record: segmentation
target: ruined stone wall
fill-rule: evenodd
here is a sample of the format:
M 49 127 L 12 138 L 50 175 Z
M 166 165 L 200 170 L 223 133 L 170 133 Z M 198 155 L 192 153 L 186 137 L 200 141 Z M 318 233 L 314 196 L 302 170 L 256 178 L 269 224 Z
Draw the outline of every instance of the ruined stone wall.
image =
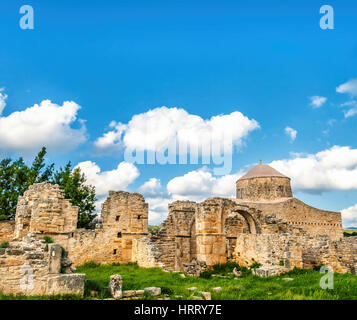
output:
M 238 199 L 251 201 L 272 200 L 292 197 L 292 192 L 290 184 L 290 178 L 284 177 L 255 177 L 257 178 L 242 179 L 238 180 L 236 184 L 236 198 Z
M 291 269 L 294 267 L 309 269 L 322 265 L 328 265 L 336 272 L 342 273 L 349 272 L 355 273 L 355 267 L 357 263 L 355 259 L 356 255 L 357 241 L 354 242 L 342 240 L 332 240 L 327 236 L 313 236 L 306 233 L 299 234 L 287 233 L 281 234 L 240 234 L 237 239 L 237 243 L 234 255 L 234 260 L 241 265 L 250 266 L 255 260 L 263 265 L 282 265 Z
M 296 267 L 301 268 L 303 267 L 302 256 L 302 246 L 297 241 L 298 236 L 286 233 L 284 234 L 239 234 L 237 238 L 237 242 L 234 254 L 234 261 L 243 266 L 250 266 L 253 262 L 258 262 L 263 265 L 283 265 L 290 268 Z
M 109 196 L 103 204 L 101 214 L 102 220 L 103 236 L 109 238 L 111 243 L 107 250 L 114 256 L 116 255 L 117 262 L 123 262 L 123 263 L 132 261 L 132 239 L 148 235 L 148 205 L 142 195 L 136 193 L 132 193 L 121 191 L 117 192 L 109 191 Z
M 303 229 L 312 235 L 317 235 L 324 234 L 328 235 L 331 239 L 336 240 L 341 239 L 343 236 L 342 222 L 341 213 L 322 210 L 317 209 L 307 205 L 301 201 L 295 198 L 274 201 L 268 202 L 248 202 L 237 200 L 238 203 L 246 204 L 260 210 L 263 215 L 270 215 L 272 214 L 286 222 L 290 225 L 298 227 Z
M 199 204 L 187 201 L 177 201 L 169 205 L 169 214 L 158 234 L 150 237 L 150 239 L 138 239 L 135 244 L 137 248 L 133 250 L 133 260 L 137 261 L 140 266 L 155 266 L 160 265 L 167 270 L 175 271 L 184 270 L 185 266 L 195 261 L 204 262 L 209 267 L 219 263 L 223 263 L 233 258 L 233 254 L 235 247 L 238 233 L 247 232 L 260 232 L 262 227 L 258 222 L 259 214 L 255 209 L 247 206 L 239 205 L 230 199 L 218 198 L 211 198 Z M 140 250 L 148 254 L 140 254 Z
M 62 266 L 62 248 L 56 244 L 49 244 L 47 248 L 45 243 L 32 237 L 28 236 L 20 240 L 10 242 L 9 247 L 0 249 L 0 291 L 2 294 L 25 295 L 46 295 L 69 294 L 83 295 L 85 278 L 85 274 L 61 274 Z
M 140 238 L 148 235 L 148 206 L 144 199 L 140 194 L 121 191 L 118 192 L 110 191 L 108 197 L 102 206 L 102 222 L 100 227 L 93 230 L 78 229 L 74 232 L 70 234 L 53 235 L 55 242 L 60 244 L 67 250 L 72 261 L 75 266 L 84 264 L 92 261 L 100 264 L 125 263 L 132 261 L 132 245 L 133 239 Z
M 64 192 L 56 185 L 43 183 L 33 185 L 19 198 L 15 222 L 15 235 L 18 239 L 30 232 L 34 232 L 39 240 L 48 235 L 67 250 L 75 266 L 92 261 L 99 263 L 125 263 L 132 260 L 132 239 L 148 235 L 148 206 L 141 194 L 120 191 L 116 192 L 110 191 L 109 196 L 102 206 L 102 226 L 94 230 L 77 229 L 78 208 L 72 205 L 69 200 L 64 198 Z
M 13 221 L 0 221 L 0 243 L 7 242 L 9 242 L 14 236 L 15 222 Z
M 138 263 L 139 266 L 148 268 L 153 267 L 159 267 L 164 268 L 164 264 L 160 260 L 161 255 L 162 253 L 158 247 L 154 244 L 149 237 L 139 238 L 133 239 L 132 250 L 132 260 Z
M 31 186 L 19 200 L 15 223 L 15 235 L 18 239 L 29 232 L 34 232 L 38 240 L 48 235 L 67 250 L 74 265 L 79 265 L 92 261 L 103 264 L 137 261 L 141 266 L 159 266 L 172 271 L 184 270 L 185 264 L 205 262 L 208 267 L 231 260 L 247 263 L 259 259 L 265 263 L 283 263 L 292 266 L 301 266 L 309 268 L 323 261 L 331 263 L 335 269 L 344 272 L 353 266 L 352 246 L 357 250 L 357 244 L 336 241 L 342 238 L 341 214 L 313 208 L 294 198 L 265 201 L 245 201 L 237 199 L 210 198 L 199 204 L 188 201 L 176 201 L 169 205 L 169 214 L 158 234 L 148 237 L 148 205 L 140 194 L 121 191 L 117 192 L 110 191 L 108 197 L 102 206 L 101 222 L 95 230 L 76 229 L 78 209 L 64 198 L 64 193 L 57 186 L 44 183 Z M 6 233 L 13 230 L 11 223 L 0 223 L 0 234 L 5 240 L 13 237 Z M 328 237 L 316 237 L 326 233 Z
M 162 226 L 157 235 L 153 235 L 149 238 L 136 239 L 134 242 L 133 253 L 133 260 L 142 266 L 160 266 L 167 270 L 174 271 L 183 270 L 183 265 L 188 262 L 196 258 L 195 245 L 192 245 L 192 235 L 195 240 L 195 212 L 197 203 L 189 201 L 177 201 L 169 204 L 169 213 L 167 219 L 163 222 Z M 142 254 L 140 251 L 147 253 L 149 255 Z
M 67 233 L 71 233 L 76 230 L 78 215 L 78 208 L 72 205 L 69 200 L 64 198 L 64 191 L 60 189 L 58 185 L 54 185 L 47 183 L 39 183 L 30 186 L 23 196 L 19 197 L 16 213 L 15 224 L 15 237 L 20 238 L 31 232 L 56 234 Z

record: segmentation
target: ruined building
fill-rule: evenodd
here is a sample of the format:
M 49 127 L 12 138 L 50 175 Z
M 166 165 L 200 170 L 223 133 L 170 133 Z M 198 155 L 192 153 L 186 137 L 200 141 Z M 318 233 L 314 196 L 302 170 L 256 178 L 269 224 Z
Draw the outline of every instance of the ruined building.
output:
M 19 200 L 15 222 L 0 222 L 0 241 L 7 241 L 24 237 L 30 232 L 40 239 L 46 234 L 68 251 L 68 255 L 75 265 L 80 265 L 86 262 L 109 263 L 136 261 L 140 265 L 146 267 L 156 266 L 172 271 L 186 271 L 194 264 L 202 268 L 229 261 L 235 261 L 242 265 L 248 266 L 255 262 L 269 266 L 280 266 L 286 270 L 296 267 L 303 268 L 312 268 L 319 265 L 327 265 L 337 272 L 355 272 L 357 247 L 357 242 L 354 237 L 344 239 L 340 213 L 316 209 L 293 197 L 289 178 L 267 165 L 260 163 L 236 182 L 236 198 L 210 198 L 200 203 L 188 201 L 177 201 L 169 204 L 169 213 L 158 234 L 152 235 L 148 234 L 148 206 L 141 194 L 109 191 L 109 196 L 102 206 L 101 217 L 95 220 L 96 226 L 93 230 L 76 229 L 78 210 L 64 196 L 63 192 L 56 186 L 44 183 L 31 186 Z

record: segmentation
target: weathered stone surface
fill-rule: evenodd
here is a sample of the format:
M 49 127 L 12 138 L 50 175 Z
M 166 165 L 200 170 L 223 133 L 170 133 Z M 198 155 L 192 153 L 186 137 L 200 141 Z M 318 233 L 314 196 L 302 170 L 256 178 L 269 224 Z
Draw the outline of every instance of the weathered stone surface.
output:
M 222 290 L 222 288 L 220 287 L 216 287 L 211 290 L 214 292 L 218 292 Z
M 252 273 L 258 276 L 263 277 L 275 276 L 278 275 L 287 271 L 286 269 L 280 266 L 263 266 L 252 270 Z
M 125 298 L 133 298 L 142 296 L 146 293 L 145 292 L 144 290 L 125 290 L 127 291 L 123 291 L 123 293 L 122 297 Z
M 109 288 L 108 286 L 109 291 L 113 298 L 117 300 L 122 298 L 123 297 L 122 284 L 122 279 L 121 275 L 113 275 L 110 277 Z
M 18 239 L 10 242 L 9 248 L 5 250 L 1 257 L 0 272 L 0 292 L 4 294 L 25 295 L 49 295 L 68 294 L 83 295 L 85 276 L 84 274 L 59 274 L 62 268 L 61 263 L 61 247 L 56 244 L 49 244 L 47 251 L 42 240 L 37 240 L 30 234 L 22 239 Z
M 58 274 L 60 275 L 51 276 L 47 281 L 47 294 L 49 295 L 64 294 L 83 295 L 84 290 L 85 278 L 86 274 Z
M 144 288 L 144 292 L 145 291 L 149 294 L 153 296 L 157 296 L 161 294 L 161 288 L 157 287 L 146 287 L 148 288 Z
M 200 292 L 206 301 L 207 300 L 211 300 L 211 293 L 209 292 Z
M 207 270 L 207 266 L 205 262 L 201 261 L 196 261 L 195 259 L 193 262 L 184 264 L 184 272 L 188 275 L 198 277 L 203 271 Z
M 240 277 L 242 274 L 242 272 L 238 271 L 236 267 L 234 268 L 232 273 L 237 277 Z

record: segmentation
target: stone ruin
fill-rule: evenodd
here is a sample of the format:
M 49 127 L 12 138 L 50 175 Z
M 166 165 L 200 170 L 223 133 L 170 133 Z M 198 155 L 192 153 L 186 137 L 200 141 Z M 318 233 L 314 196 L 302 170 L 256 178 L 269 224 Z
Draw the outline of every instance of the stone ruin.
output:
M 0 248 L 0 291 L 2 294 L 29 295 L 49 295 L 66 294 L 83 295 L 84 290 L 85 274 L 73 274 L 70 269 L 71 263 L 66 257 L 63 257 L 63 250 L 61 246 L 57 244 L 46 244 L 42 241 L 35 238 L 33 234 L 30 233 L 20 240 L 18 239 L 12 241 L 7 248 Z
M 18 201 L 15 222 L 0 222 L 0 242 L 10 241 L 10 246 L 19 245 L 29 233 L 38 241 L 47 235 L 66 250 L 75 267 L 90 261 L 103 264 L 135 262 L 144 267 L 160 267 L 169 271 L 182 271 L 195 275 L 216 264 L 233 261 L 245 266 L 250 266 L 254 261 L 266 266 L 278 266 L 285 270 L 289 270 L 295 267 L 310 269 L 320 265 L 327 265 L 337 272 L 349 272 L 356 273 L 357 259 L 357 237 L 343 238 L 341 213 L 316 209 L 293 197 L 290 185 L 290 179 L 267 165 L 260 163 L 236 182 L 237 198 L 210 198 L 200 203 L 189 201 L 176 201 L 170 204 L 168 216 L 157 234 L 151 235 L 148 231 L 148 205 L 141 194 L 121 191 L 109 191 L 109 196 L 103 204 L 100 218 L 95 218 L 93 230 L 77 229 L 78 208 L 74 206 L 64 197 L 64 193 L 58 186 L 45 183 L 32 185 Z M 20 262 L 7 258 L 6 268 L 20 266 Z M 4 288 L 5 277 L 3 272 L 0 277 L 0 287 Z M 52 292 L 48 288 L 41 292 Z

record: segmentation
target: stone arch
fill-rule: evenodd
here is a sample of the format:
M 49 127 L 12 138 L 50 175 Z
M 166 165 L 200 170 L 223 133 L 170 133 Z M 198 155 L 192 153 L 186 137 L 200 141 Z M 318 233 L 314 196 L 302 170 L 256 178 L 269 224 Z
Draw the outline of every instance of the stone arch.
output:
M 237 206 L 231 210 L 230 216 L 238 215 L 242 216 L 245 220 L 247 224 L 248 228 L 248 233 L 256 234 L 260 234 L 261 232 L 261 225 L 258 218 L 257 218 L 255 213 L 252 209 L 248 208 L 242 208 L 241 206 Z
M 261 233 L 261 229 L 260 224 L 254 213 L 251 209 L 245 207 L 237 206 L 232 207 L 228 207 L 225 211 L 222 216 L 222 231 L 226 237 L 226 252 L 227 260 L 229 261 L 233 259 L 233 253 L 236 245 L 238 234 L 245 233 L 252 233 L 254 234 Z
M 208 267 L 217 264 L 224 263 L 232 257 L 233 252 L 237 237 L 239 233 L 252 233 L 254 234 L 261 233 L 260 212 L 248 206 L 239 204 L 232 199 L 218 198 L 209 198 L 198 205 L 195 215 L 196 217 L 196 252 L 197 260 L 206 262 Z M 237 226 L 228 229 L 229 223 L 236 223 L 238 220 L 244 226 L 239 231 Z

